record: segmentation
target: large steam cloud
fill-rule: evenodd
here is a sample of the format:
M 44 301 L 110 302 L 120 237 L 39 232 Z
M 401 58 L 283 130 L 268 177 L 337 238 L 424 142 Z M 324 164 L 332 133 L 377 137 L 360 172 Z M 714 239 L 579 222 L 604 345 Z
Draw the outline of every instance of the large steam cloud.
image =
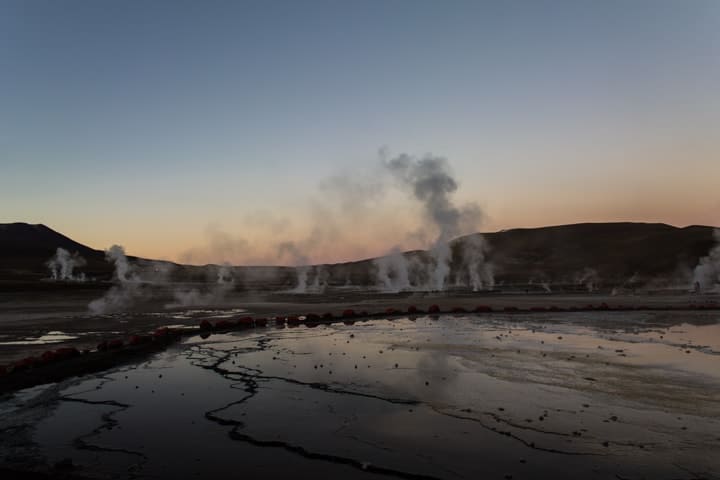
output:
M 476 232 L 482 220 L 482 211 L 476 203 L 469 203 L 459 206 L 453 201 L 453 196 L 458 189 L 458 184 L 452 175 L 448 162 L 445 158 L 429 155 L 419 158 L 404 154 L 384 161 L 384 166 L 401 186 L 410 192 L 417 201 L 421 203 L 426 218 L 436 229 L 436 238 L 429 247 L 431 262 L 428 266 L 428 290 L 443 291 L 451 269 L 452 251 L 450 243 L 452 239 L 461 235 Z M 492 271 L 485 267 L 485 247 L 482 237 L 464 242 L 461 261 L 468 274 L 469 281 L 475 290 L 485 285 L 492 285 Z
M 487 246 L 480 234 L 465 238 L 462 242 L 451 245 L 451 241 L 459 236 L 476 232 L 484 215 L 476 203 L 457 204 L 454 198 L 459 186 L 445 158 L 429 155 L 420 158 L 404 154 L 388 159 L 382 153 L 380 161 L 362 169 L 329 176 L 319 182 L 319 195 L 310 195 L 308 220 L 304 224 L 306 234 L 292 229 L 289 219 L 278 219 L 268 212 L 260 216 L 268 221 L 258 222 L 258 215 L 246 217 L 245 226 L 271 230 L 271 241 L 260 242 L 222 232 L 217 225 L 208 229 L 208 246 L 188 250 L 182 260 L 194 262 L 210 262 L 219 260 L 258 265 L 287 265 L 295 268 L 295 282 L 289 291 L 296 293 L 322 293 L 330 283 L 348 285 L 348 279 L 332 279 L 328 269 L 313 264 L 327 257 L 328 252 L 337 252 L 339 248 L 350 258 L 379 257 L 374 263 L 375 283 L 379 289 L 390 292 L 409 290 L 442 290 L 447 287 L 451 269 L 455 270 L 455 285 L 479 289 L 493 286 L 493 272 L 486 259 Z M 421 219 L 415 218 L 414 209 L 398 205 L 390 208 L 385 201 L 389 195 L 392 202 L 406 196 L 410 192 L 411 201 L 420 207 Z M 404 255 L 402 251 L 411 248 L 426 248 L 429 254 L 421 257 Z M 380 245 L 383 240 L 396 245 L 383 256 Z M 367 232 L 384 232 L 374 238 L 368 238 Z
M 105 259 L 114 265 L 113 279 L 115 284 L 100 298 L 90 302 L 89 307 L 90 312 L 97 315 L 119 312 L 127 310 L 142 300 L 149 300 L 158 295 L 163 295 L 163 287 L 172 286 L 171 277 L 173 265 L 166 262 L 139 262 L 131 263 L 127 257 L 124 248 L 119 245 L 114 245 L 105 251 Z M 165 308 L 171 308 L 214 305 L 220 303 L 231 289 L 236 285 L 230 264 L 225 264 L 219 267 L 211 266 L 205 267 L 211 269 L 216 268 L 215 281 L 210 290 L 204 293 L 196 288 L 189 288 L 174 286 L 171 293 L 174 300 L 169 303 L 165 304 Z
M 383 157 L 369 168 L 328 177 L 319 183 L 319 194 L 309 197 L 309 220 L 303 223 L 304 233 L 291 227 L 291 219 L 273 217 L 271 212 L 246 217 L 247 238 L 224 232 L 217 224 L 207 227 L 208 245 L 187 251 L 182 260 L 192 263 L 230 262 L 254 265 L 284 265 L 294 267 L 295 281 L 287 291 L 304 294 L 324 292 L 329 284 L 349 286 L 351 275 L 345 268 L 342 279 L 329 277 L 336 270 L 313 264 L 339 249 L 350 258 L 377 257 L 383 241 L 396 245 L 373 262 L 374 287 L 387 292 L 441 290 L 448 288 L 450 275 L 454 273 L 454 285 L 477 290 L 493 286 L 493 271 L 486 259 L 487 246 L 482 236 L 476 233 L 483 217 L 480 207 L 474 203 L 458 204 L 454 197 L 459 187 L 446 158 L 429 155 L 421 157 L 402 154 L 392 158 Z M 159 289 L 146 288 L 148 283 L 164 284 L 169 282 L 170 264 L 144 265 L 142 260 L 130 262 L 121 246 L 114 245 L 106 251 L 106 260 L 114 265 L 114 285 L 104 296 L 88 305 L 92 313 L 100 314 L 126 310 L 143 298 L 156 294 Z M 218 278 L 208 290 L 178 285 L 171 290 L 165 289 L 173 300 L 164 307 L 171 308 L 217 304 L 236 286 L 229 263 L 218 270 Z M 253 284 L 253 275 L 263 275 L 262 281 L 286 282 L 287 269 L 243 270 L 242 282 Z M 270 231 L 272 240 L 252 240 L 252 227 Z M 422 213 L 418 219 L 414 208 L 406 208 L 408 196 Z M 388 196 L 403 203 L 393 208 L 385 204 Z M 408 253 L 409 249 L 419 247 L 427 251 Z M 367 232 L 383 232 L 373 239 Z M 259 234 L 256 239 L 267 239 L 267 235 Z M 458 236 L 473 234 L 456 241 Z

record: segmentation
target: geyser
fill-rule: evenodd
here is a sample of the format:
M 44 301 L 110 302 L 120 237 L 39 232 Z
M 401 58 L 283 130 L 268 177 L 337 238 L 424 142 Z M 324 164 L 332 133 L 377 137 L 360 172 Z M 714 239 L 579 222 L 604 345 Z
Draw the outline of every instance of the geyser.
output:
M 385 167 L 401 186 L 410 192 L 416 200 L 421 203 L 425 215 L 437 231 L 437 236 L 429 248 L 430 260 L 428 267 L 426 289 L 440 291 L 445 289 L 452 259 L 450 240 L 463 234 L 476 232 L 482 218 L 482 211 L 475 202 L 456 207 L 452 197 L 458 188 L 458 184 L 451 174 L 448 162 L 445 158 L 429 155 L 419 158 L 403 154 L 384 162 Z M 477 240 L 465 242 L 462 258 L 463 265 L 468 271 L 468 286 L 478 289 L 486 284 L 492 285 L 492 271 L 485 267 L 484 243 L 479 235 Z
M 58 247 L 54 256 L 46 262 L 46 264 L 50 270 L 52 280 L 77 281 L 85 281 L 85 275 L 82 273 L 77 276 L 73 275 L 73 269 L 86 265 L 85 259 L 76 252 L 72 254 L 65 249 Z

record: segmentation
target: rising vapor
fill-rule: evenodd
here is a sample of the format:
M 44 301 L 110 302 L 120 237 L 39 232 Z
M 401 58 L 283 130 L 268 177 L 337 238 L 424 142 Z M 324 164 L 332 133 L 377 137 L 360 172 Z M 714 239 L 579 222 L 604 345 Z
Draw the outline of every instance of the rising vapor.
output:
M 707 291 L 716 288 L 720 285 L 720 229 L 715 229 L 713 233 L 715 244 L 708 253 L 708 255 L 701 258 L 698 263 L 693 272 L 693 289 L 697 291 Z
M 76 252 L 72 254 L 68 251 L 60 247 L 58 247 L 54 256 L 46 262 L 53 280 L 70 281 L 85 281 L 85 274 L 74 275 L 73 272 L 75 268 L 81 267 L 86 265 L 85 259 Z
M 452 175 L 446 158 L 429 155 L 419 158 L 403 154 L 383 162 L 384 166 L 400 186 L 411 192 L 414 198 L 421 203 L 426 217 L 437 230 L 436 238 L 429 247 L 431 262 L 428 273 L 429 278 L 428 289 L 438 291 L 444 290 L 450 271 L 452 256 L 450 241 L 454 238 L 466 233 L 476 232 L 482 219 L 481 208 L 473 202 L 457 207 L 452 198 L 458 188 L 458 184 Z M 474 288 L 480 288 L 484 283 L 491 284 L 491 271 L 483 268 L 484 263 L 483 242 L 479 240 L 468 244 L 468 253 L 464 256 L 466 267 L 470 270 L 469 277 Z

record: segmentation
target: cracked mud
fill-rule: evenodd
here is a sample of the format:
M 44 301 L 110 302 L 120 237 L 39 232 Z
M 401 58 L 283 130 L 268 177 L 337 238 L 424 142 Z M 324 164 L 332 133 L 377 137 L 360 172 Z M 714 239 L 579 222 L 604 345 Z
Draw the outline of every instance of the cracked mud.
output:
M 690 313 L 594 313 L 533 315 L 442 316 L 359 321 L 311 327 L 268 328 L 191 338 L 138 364 L 15 393 L 0 400 L 0 461 L 6 467 L 52 473 L 61 464 L 87 478 L 198 478 L 229 473 L 270 478 L 342 475 L 346 478 L 507 478 L 716 479 L 720 477 L 720 329 L 719 320 Z

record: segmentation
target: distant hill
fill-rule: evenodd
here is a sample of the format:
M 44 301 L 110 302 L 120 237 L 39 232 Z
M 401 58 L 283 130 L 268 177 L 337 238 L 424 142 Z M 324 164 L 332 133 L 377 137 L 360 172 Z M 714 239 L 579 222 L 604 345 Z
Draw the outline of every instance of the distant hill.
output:
M 490 247 L 489 256 L 496 268 L 496 275 L 500 280 L 520 282 L 527 281 L 576 282 L 584 275 L 594 275 L 598 281 L 621 284 L 636 276 L 636 282 L 648 281 L 654 278 L 677 278 L 687 274 L 714 245 L 713 226 L 691 226 L 680 228 L 660 223 L 624 223 L 587 223 L 537 228 L 512 229 L 483 235 Z M 456 241 L 461 244 L 467 239 L 461 238 Z
M 714 243 L 712 226 L 693 226 L 680 228 L 658 223 L 587 223 L 536 228 L 521 228 L 482 234 L 487 247 L 487 259 L 492 263 L 496 281 L 501 284 L 582 284 L 588 282 L 608 285 L 641 284 L 662 279 L 686 279 L 700 257 L 706 255 Z M 43 225 L 13 223 L 0 225 L 0 280 L 38 280 L 49 275 L 45 263 L 59 247 L 81 254 L 88 263 L 81 270 L 89 276 L 105 280 L 110 279 L 113 267 L 104 260 L 104 252 L 81 244 Z M 236 267 L 233 274 L 239 282 L 249 287 L 293 287 L 295 280 L 295 269 L 287 267 Z M 324 266 L 330 285 L 341 286 L 345 284 L 364 285 L 375 283 L 373 258 L 358 261 Z M 173 280 L 200 281 L 211 278 L 203 267 L 173 265 Z M 452 286 L 454 275 L 461 266 L 457 263 L 464 246 L 475 234 L 452 241 L 454 263 L 449 282 Z M 423 250 L 404 253 L 407 259 L 422 259 L 428 255 Z M 129 257 L 147 268 L 153 268 L 151 261 Z
M 104 252 L 100 250 L 96 250 L 77 242 L 42 224 L 10 223 L 0 225 L 0 278 L 39 279 L 48 275 L 48 269 L 45 264 L 55 253 L 58 247 L 64 248 L 70 252 L 78 252 L 88 263 L 82 270 L 93 275 L 108 275 L 112 273 L 112 266 L 105 261 Z

